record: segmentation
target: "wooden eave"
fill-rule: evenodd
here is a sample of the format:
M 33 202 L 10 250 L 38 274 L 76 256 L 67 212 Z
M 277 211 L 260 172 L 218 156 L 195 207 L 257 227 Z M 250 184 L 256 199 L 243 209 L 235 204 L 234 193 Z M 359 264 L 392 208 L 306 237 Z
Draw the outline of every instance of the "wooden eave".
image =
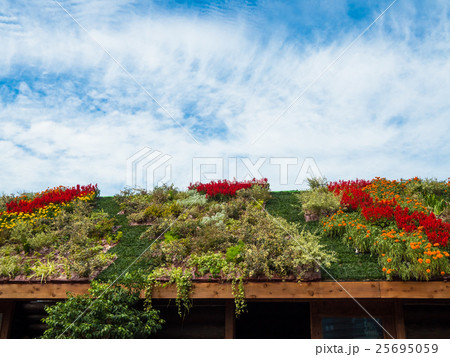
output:
M 327 282 L 321 281 L 300 283 L 294 282 L 249 282 L 244 284 L 247 299 L 290 299 L 309 300 L 332 299 L 347 299 L 351 298 L 364 299 L 450 299 L 450 283 L 446 281 L 418 282 L 398 282 L 378 281 L 356 282 Z M 88 282 L 64 283 L 49 283 L 45 284 L 35 283 L 24 283 L 6 282 L 0 284 L 0 299 L 20 300 L 41 299 L 65 299 L 68 291 L 75 295 L 87 293 L 90 285 Z M 195 282 L 190 296 L 194 299 L 233 299 L 231 283 L 207 282 Z M 156 287 L 153 292 L 153 299 L 176 299 L 176 287 L 172 285 L 165 287 Z

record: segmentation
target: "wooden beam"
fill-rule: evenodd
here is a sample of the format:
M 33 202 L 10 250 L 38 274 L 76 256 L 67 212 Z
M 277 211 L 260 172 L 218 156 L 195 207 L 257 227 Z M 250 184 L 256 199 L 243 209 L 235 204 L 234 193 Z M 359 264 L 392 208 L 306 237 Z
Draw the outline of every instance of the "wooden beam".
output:
M 22 299 L 26 300 L 35 299 L 63 299 L 67 298 L 67 292 L 71 292 L 75 295 L 83 294 L 87 293 L 91 283 L 87 283 L 50 283 L 46 284 L 34 283 L 4 283 L 0 284 L 0 299 L 11 299 L 18 300 Z
M 225 339 L 234 339 L 236 335 L 236 322 L 235 309 L 235 305 L 234 300 L 229 299 L 225 301 Z
M 403 282 L 395 281 L 397 282 L 379 281 L 380 286 L 381 298 L 403 298 L 426 299 L 450 299 L 450 283 L 444 281 L 422 282 Z
M 249 282 L 244 284 L 247 299 L 262 299 L 266 300 L 279 299 L 303 300 L 307 301 L 325 299 L 347 299 L 351 298 L 364 299 L 450 299 L 450 282 L 396 282 L 374 281 L 371 282 L 314 282 L 297 283 L 293 282 Z M 87 293 L 90 283 L 49 283 L 45 284 L 33 283 L 0 283 L 0 300 L 5 299 L 23 300 L 30 299 L 65 299 L 67 290 L 76 295 Z M 191 295 L 192 299 L 233 299 L 231 283 L 205 282 L 198 282 L 193 284 L 193 289 Z M 153 299 L 171 299 L 176 298 L 176 287 L 172 285 L 164 288 L 160 287 L 154 288 Z
M 286 282 L 249 282 L 244 284 L 246 297 L 248 299 L 311 299 L 332 298 L 347 299 L 351 297 L 360 298 L 379 298 L 380 294 L 378 282 L 343 282 L 339 284 L 332 282 L 310 282 L 306 283 Z M 215 298 L 228 299 L 233 299 L 231 284 L 227 283 L 194 283 L 191 297 L 195 299 L 213 299 Z M 176 298 L 176 288 L 172 286 L 165 288 L 155 288 L 153 298 Z

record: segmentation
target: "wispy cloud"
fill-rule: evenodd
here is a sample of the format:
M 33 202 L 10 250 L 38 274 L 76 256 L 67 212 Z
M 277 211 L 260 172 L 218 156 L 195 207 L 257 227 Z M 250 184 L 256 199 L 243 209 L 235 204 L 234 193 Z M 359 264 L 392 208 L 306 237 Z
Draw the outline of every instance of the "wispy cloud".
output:
M 449 132 L 450 54 L 448 7 L 445 2 L 434 2 L 423 9 L 420 2 L 400 2 L 305 94 L 301 101 L 253 146 L 250 141 L 283 111 L 389 2 L 378 2 L 360 9 L 350 2 L 336 2 L 335 13 L 310 3 L 274 5 L 251 4 L 243 11 L 233 4 L 204 7 L 197 5 L 167 5 L 157 2 L 138 8 L 125 1 L 62 1 L 64 5 L 182 125 L 201 139 L 200 146 L 187 136 L 69 17 L 50 1 L 24 2 L 3 1 L 0 16 L 2 51 L 0 58 L 0 121 L 0 191 L 36 190 L 53 185 L 98 182 L 105 193 L 113 193 L 125 185 L 126 159 L 145 145 L 173 155 L 174 183 L 183 187 L 190 181 L 192 157 L 246 155 L 254 158 L 274 156 L 314 157 L 323 174 L 329 178 L 388 176 L 392 177 L 425 176 L 448 177 L 450 147 L 445 136 Z M 297 20 L 310 18 L 300 25 Z M 335 25 L 335 34 L 329 24 Z

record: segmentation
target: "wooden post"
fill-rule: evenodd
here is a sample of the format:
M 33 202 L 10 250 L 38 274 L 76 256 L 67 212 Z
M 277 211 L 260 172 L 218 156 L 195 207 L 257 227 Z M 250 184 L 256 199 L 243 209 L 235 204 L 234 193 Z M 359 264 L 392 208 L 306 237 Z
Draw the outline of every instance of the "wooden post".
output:
M 225 339 L 234 339 L 236 334 L 236 324 L 235 307 L 234 300 L 228 299 L 226 300 L 225 301 Z
M 311 335 L 311 339 L 321 339 L 322 337 L 322 328 L 321 317 L 318 312 L 319 312 L 318 305 L 316 302 L 310 302 L 310 323 Z
M 403 304 L 402 299 L 398 301 L 394 302 L 394 313 L 395 325 L 397 337 L 399 339 L 406 339 L 406 334 L 404 320 Z
M 0 325 L 0 339 L 7 339 L 9 336 L 11 329 L 14 310 L 15 305 L 14 301 L 0 301 L 0 312 L 2 315 L 2 317 Z

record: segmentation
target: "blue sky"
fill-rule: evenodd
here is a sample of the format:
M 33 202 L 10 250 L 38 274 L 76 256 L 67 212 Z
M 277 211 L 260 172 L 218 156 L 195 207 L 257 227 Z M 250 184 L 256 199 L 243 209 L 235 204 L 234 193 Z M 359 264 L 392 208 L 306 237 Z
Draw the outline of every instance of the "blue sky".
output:
M 313 158 L 321 173 L 329 179 L 371 178 L 377 176 L 395 178 L 419 176 L 445 179 L 449 176 L 450 88 L 450 11 L 448 0 L 430 2 L 399 0 L 348 49 L 350 45 L 393 1 L 152 1 L 83 0 L 58 2 L 79 24 L 54 1 L 0 1 L 0 192 L 37 191 L 50 186 L 97 183 L 104 194 L 114 194 L 126 185 L 127 159 L 146 146 L 171 156 L 171 181 L 183 189 L 193 178 L 193 158 L 221 158 L 224 163 L 224 178 L 235 173 L 240 180 L 250 173 L 239 159 L 237 173 L 230 169 L 234 157 L 249 158 L 254 163 L 264 157 L 261 174 L 267 176 L 275 189 L 292 189 L 304 158 Z M 281 185 L 279 166 L 270 164 L 270 158 L 297 158 L 299 165 L 290 165 L 288 185 Z

